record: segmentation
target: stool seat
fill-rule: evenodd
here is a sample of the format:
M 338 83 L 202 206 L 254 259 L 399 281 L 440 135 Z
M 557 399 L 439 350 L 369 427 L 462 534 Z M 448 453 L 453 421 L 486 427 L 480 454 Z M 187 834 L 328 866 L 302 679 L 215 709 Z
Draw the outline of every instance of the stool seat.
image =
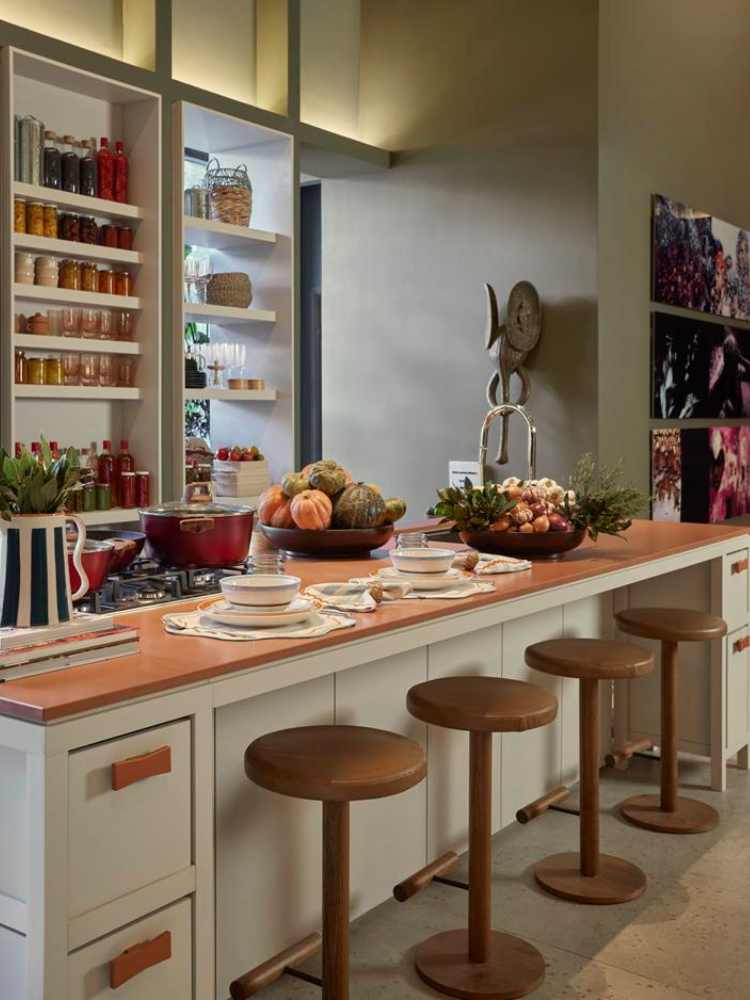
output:
M 650 673 L 655 665 L 652 654 L 638 645 L 623 641 L 586 638 L 561 638 L 540 642 L 527 647 L 525 654 L 526 663 L 532 668 L 548 674 L 586 680 L 607 680 L 635 678 Z
M 344 802 L 379 798 L 397 794 L 419 783 L 426 774 L 426 759 L 424 750 L 418 743 L 399 735 L 374 728 L 342 725 L 323 725 L 293 728 L 270 733 L 259 738 L 249 745 L 245 753 L 245 772 L 252 781 L 268 790 L 292 797 L 333 802 Z
M 407 709 L 413 716 L 432 725 L 473 732 L 522 732 L 548 724 L 556 717 L 558 704 L 555 696 L 543 688 L 525 682 L 488 676 L 452 676 L 423 682 L 411 688 L 407 696 Z
M 723 637 L 727 631 L 727 626 L 722 618 L 697 610 L 670 608 L 641 607 L 622 610 L 615 615 L 620 631 L 639 637 L 672 642 L 693 641 L 708 641 Z

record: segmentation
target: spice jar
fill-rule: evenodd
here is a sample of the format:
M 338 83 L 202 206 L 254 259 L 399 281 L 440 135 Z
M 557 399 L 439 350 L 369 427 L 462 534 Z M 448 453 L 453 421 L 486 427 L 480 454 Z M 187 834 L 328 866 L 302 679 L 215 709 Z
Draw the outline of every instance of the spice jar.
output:
M 140 471 L 136 470 L 135 475 L 135 500 L 136 504 L 140 509 L 150 505 L 150 472 L 143 470 Z
M 80 270 L 80 287 L 82 291 L 95 292 L 98 290 L 98 271 L 95 263 L 86 261 L 81 263 Z
M 81 216 L 79 220 L 80 241 L 89 244 L 97 244 L 98 238 L 99 228 L 94 218 L 89 216 Z
M 117 228 L 117 244 L 120 249 L 125 250 L 132 250 L 133 246 L 133 232 L 131 227 L 125 226 L 121 226 Z
M 15 365 L 15 384 L 23 384 L 27 382 L 27 361 L 25 353 L 20 350 L 16 350 L 14 359 Z
M 44 236 L 48 238 L 58 238 L 58 213 L 56 205 L 45 204 L 43 214 L 43 224 Z
M 44 384 L 49 385 L 59 386 L 63 384 L 63 368 L 61 356 L 57 355 L 47 357 L 44 361 Z
M 27 359 L 26 372 L 26 379 L 27 383 L 35 385 L 43 385 L 45 381 L 45 363 L 43 358 L 39 357 L 30 357 Z
M 111 224 L 107 224 L 102 226 L 99 232 L 99 240 L 102 245 L 114 248 L 118 246 L 118 236 L 117 227 Z
M 72 290 L 80 290 L 80 266 L 77 261 L 70 259 L 66 259 L 61 262 L 59 273 L 59 287 Z
M 44 236 L 44 205 L 40 202 L 28 202 L 26 208 L 26 232 L 30 234 Z
M 14 232 L 22 234 L 26 232 L 26 199 L 19 197 L 14 197 Z
M 15 282 L 25 284 L 34 284 L 34 256 L 28 252 L 17 251 L 14 258 L 15 276 Z
M 80 242 L 80 226 L 79 217 L 74 214 L 67 213 L 60 216 L 58 220 L 58 231 L 61 239 L 76 242 Z
M 119 483 L 119 497 L 120 505 L 124 508 L 131 509 L 136 506 L 136 476 L 134 472 L 124 471 L 120 474 Z
M 98 289 L 99 293 L 110 294 L 114 294 L 114 272 L 109 269 L 99 269 L 98 274 Z
M 128 296 L 132 294 L 131 285 L 131 277 L 128 271 L 118 271 L 114 273 L 115 294 L 118 295 Z
M 56 258 L 49 256 L 38 256 L 35 262 L 35 284 L 47 287 L 58 287 L 59 276 L 58 271 L 58 262 Z

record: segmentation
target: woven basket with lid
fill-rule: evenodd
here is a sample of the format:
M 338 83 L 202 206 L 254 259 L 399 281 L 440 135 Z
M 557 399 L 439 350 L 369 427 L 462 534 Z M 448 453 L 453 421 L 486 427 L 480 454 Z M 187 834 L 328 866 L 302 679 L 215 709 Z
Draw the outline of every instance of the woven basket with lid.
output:
M 206 172 L 205 182 L 209 192 L 209 215 L 211 220 L 242 226 L 249 226 L 252 210 L 252 187 L 245 164 L 232 168 L 222 168 L 217 158 L 213 158 L 209 162 Z

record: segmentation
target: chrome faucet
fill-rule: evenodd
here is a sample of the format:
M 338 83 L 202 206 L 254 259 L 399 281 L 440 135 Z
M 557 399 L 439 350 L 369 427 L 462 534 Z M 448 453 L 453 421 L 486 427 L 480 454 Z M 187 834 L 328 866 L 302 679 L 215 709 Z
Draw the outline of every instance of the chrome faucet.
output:
M 536 478 L 536 426 L 534 420 L 521 405 L 510 403 L 502 403 L 489 410 L 484 419 L 480 434 L 479 457 L 479 485 L 484 487 L 485 479 L 485 468 L 489 430 L 495 419 L 509 413 L 518 413 L 526 423 L 528 431 L 528 460 L 529 472 L 528 476 L 530 480 Z

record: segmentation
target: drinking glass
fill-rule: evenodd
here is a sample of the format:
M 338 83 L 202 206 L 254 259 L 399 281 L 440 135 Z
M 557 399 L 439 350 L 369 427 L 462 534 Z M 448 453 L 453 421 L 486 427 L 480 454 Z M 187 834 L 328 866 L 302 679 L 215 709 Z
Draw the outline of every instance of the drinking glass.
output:
M 63 336 L 72 337 L 78 337 L 80 334 L 80 316 L 81 310 L 76 307 L 67 306 L 62 308 L 62 332 Z
M 127 310 L 118 310 L 115 315 L 114 327 L 115 331 L 114 335 L 116 339 L 123 340 L 133 340 L 134 324 L 134 314 Z
M 64 385 L 80 385 L 81 355 L 77 352 L 62 352 L 63 378 Z
M 47 312 L 49 334 L 53 336 L 62 336 L 64 331 L 63 318 L 64 309 L 54 308 L 56 309 L 50 308 Z
M 118 369 L 117 384 L 122 387 L 134 387 L 135 383 L 135 376 L 136 358 L 131 356 L 123 356 L 119 358 Z
M 102 309 L 98 311 L 99 327 L 98 335 L 100 339 L 114 339 L 113 320 L 112 312 L 108 309 Z
M 84 338 L 93 339 L 97 338 L 99 334 L 99 310 L 86 307 L 80 310 L 81 316 L 80 324 L 81 328 L 81 333 Z
M 102 386 L 111 387 L 117 385 L 117 374 L 115 364 L 115 359 L 113 355 L 105 354 L 101 354 L 99 361 L 99 384 Z
M 99 385 L 99 378 L 100 370 L 99 355 L 95 353 L 84 353 L 80 353 L 80 384 L 83 386 L 90 386 Z

